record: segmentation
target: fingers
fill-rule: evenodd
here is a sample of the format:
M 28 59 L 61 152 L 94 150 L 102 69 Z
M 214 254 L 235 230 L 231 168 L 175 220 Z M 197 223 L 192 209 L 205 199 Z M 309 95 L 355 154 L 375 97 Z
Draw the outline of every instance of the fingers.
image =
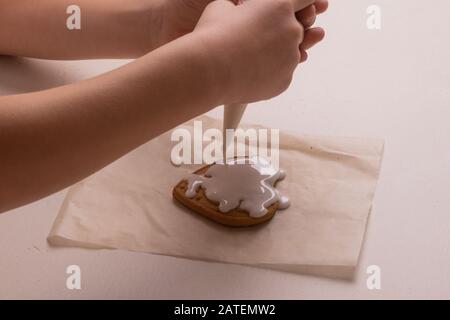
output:
M 315 4 L 314 4 L 316 8 L 316 13 L 319 14 L 320 14 L 326 11 L 328 7 L 328 0 L 316 0 Z
M 306 51 L 304 49 L 300 48 L 300 59 L 299 63 L 303 63 L 304 62 L 308 59 L 308 55 Z
M 301 10 L 296 12 L 296 17 L 299 22 L 303 25 L 305 29 L 307 29 L 314 25 L 317 15 L 322 13 L 326 11 L 328 7 L 328 0 L 317 0 L 313 3 L 315 4 L 310 5 L 305 8 Z
M 296 17 L 297 19 L 304 27 L 306 29 L 310 28 L 315 22 L 316 18 L 316 7 L 313 5 L 311 5 L 296 13 Z
M 315 28 L 312 28 L 306 31 L 304 37 L 303 41 L 300 45 L 300 49 L 303 50 L 307 50 L 309 49 L 319 42 L 323 40 L 325 33 L 323 29 L 319 27 Z
M 317 15 L 322 13 L 326 11 L 328 7 L 328 0 L 316 0 L 314 3 L 297 12 L 296 13 L 296 17 L 299 22 L 304 26 L 305 31 L 304 38 L 302 42 L 299 47 L 300 59 L 299 63 L 305 62 L 308 58 L 308 54 L 306 50 L 310 49 L 319 42 L 323 40 L 325 33 L 322 28 L 310 28 L 314 25 Z
M 306 50 L 307 50 L 313 47 L 313 46 L 324 39 L 325 33 L 323 29 L 321 28 L 313 28 L 306 31 L 305 34 L 303 42 L 301 43 L 299 47 L 300 59 L 299 63 L 301 63 L 305 62 L 308 58 L 308 54 Z
M 292 2 L 293 7 L 294 11 L 295 12 L 299 11 L 311 5 L 316 1 L 314 0 L 291 0 Z

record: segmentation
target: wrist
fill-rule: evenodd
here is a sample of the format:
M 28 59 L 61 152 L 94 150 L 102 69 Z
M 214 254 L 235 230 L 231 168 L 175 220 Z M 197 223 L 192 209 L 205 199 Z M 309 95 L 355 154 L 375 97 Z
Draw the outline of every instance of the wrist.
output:
M 121 26 L 128 35 L 130 48 L 132 48 L 132 53 L 134 57 L 139 57 L 161 46 L 160 35 L 163 22 L 163 8 L 164 0 L 154 0 L 150 1 L 146 0 L 135 0 L 127 2 L 126 6 L 121 5 L 121 9 L 114 18 Z
M 196 31 L 192 33 L 193 40 L 192 43 L 196 48 L 200 56 L 205 67 L 205 75 L 208 80 L 211 95 L 213 95 L 216 101 L 216 105 L 222 105 L 230 102 L 233 82 L 232 77 L 233 72 L 230 57 L 222 46 L 220 46 L 220 41 L 214 40 L 218 38 L 207 31 Z
M 228 85 L 230 82 L 230 75 L 223 58 L 219 55 L 220 50 L 209 41 L 207 35 L 199 32 L 195 32 L 183 37 L 187 39 L 186 43 L 195 56 L 194 58 L 201 66 L 200 68 L 205 85 L 203 94 L 208 95 L 211 102 L 215 107 L 226 103 L 228 92 Z
M 146 22 L 146 31 L 148 42 L 146 50 L 144 53 L 147 53 L 162 46 L 165 42 L 163 40 L 164 25 L 166 6 L 167 1 L 171 0 L 136 0 L 141 7 L 143 9 L 139 11 L 145 16 L 143 18 Z

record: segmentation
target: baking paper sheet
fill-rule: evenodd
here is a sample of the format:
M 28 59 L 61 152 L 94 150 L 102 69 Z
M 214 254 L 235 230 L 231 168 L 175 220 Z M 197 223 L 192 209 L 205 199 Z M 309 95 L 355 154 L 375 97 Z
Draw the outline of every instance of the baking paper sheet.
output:
M 358 261 L 379 173 L 384 143 L 378 140 L 348 138 L 301 136 L 280 132 L 280 165 L 287 173 L 287 178 L 276 186 L 291 198 L 292 204 L 289 209 L 277 212 L 272 221 L 260 226 L 241 229 L 234 229 L 216 224 L 184 208 L 172 199 L 172 189 L 179 180 L 200 166 L 192 165 L 173 166 L 170 161 L 170 152 L 175 143 L 170 140 L 171 132 L 167 132 L 130 153 L 92 176 L 70 188 L 49 235 L 48 240 L 51 245 L 93 248 L 112 248 L 220 262 L 242 264 L 288 271 L 335 277 L 351 277 Z M 222 122 L 202 115 L 203 130 L 213 127 L 221 129 Z M 181 126 L 193 132 L 193 120 Z

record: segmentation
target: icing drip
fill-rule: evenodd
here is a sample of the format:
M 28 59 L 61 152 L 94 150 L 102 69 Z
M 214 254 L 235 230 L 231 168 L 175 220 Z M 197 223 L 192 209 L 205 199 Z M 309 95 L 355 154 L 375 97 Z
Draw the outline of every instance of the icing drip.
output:
M 279 209 L 284 209 L 290 206 L 289 199 L 281 194 L 274 186 L 276 182 L 283 179 L 287 176 L 284 171 L 275 169 L 266 159 L 259 157 L 252 158 L 228 159 L 225 164 L 221 163 L 217 163 L 213 165 L 202 175 L 192 174 L 187 177 L 188 186 L 185 194 L 188 198 L 192 198 L 196 195 L 198 188 L 202 187 L 205 191 L 205 196 L 211 201 L 219 203 L 219 211 L 224 213 L 237 208 L 247 211 L 251 217 L 262 217 L 268 212 L 267 207 L 277 202 L 279 203 Z

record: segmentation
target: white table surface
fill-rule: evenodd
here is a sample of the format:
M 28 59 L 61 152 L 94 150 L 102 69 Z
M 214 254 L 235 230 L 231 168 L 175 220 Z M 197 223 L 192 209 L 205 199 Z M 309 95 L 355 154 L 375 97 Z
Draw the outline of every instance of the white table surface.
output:
M 65 195 L 63 191 L 32 204 L 0 215 L 0 298 L 134 298 L 251 299 L 358 298 L 450 298 L 450 25 L 448 18 L 450 2 L 446 0 L 428 2 L 415 0 L 358 0 L 332 1 L 330 12 L 318 21 L 327 28 L 327 41 L 311 51 L 310 60 L 297 71 L 291 88 L 280 97 L 250 106 L 244 120 L 304 133 L 384 138 L 386 143 L 382 169 L 359 265 L 353 281 L 336 280 L 226 264 L 204 262 L 116 250 L 87 250 L 75 248 L 52 248 L 47 245 L 46 237 Z M 86 78 L 122 64 L 127 61 L 108 61 L 56 62 L 0 57 L 0 94 L 4 95 L 48 88 Z M 366 8 L 371 4 L 379 4 L 382 10 L 382 29 L 378 31 L 366 29 Z M 80 265 L 82 272 L 82 290 L 66 290 L 66 267 L 72 264 Z M 377 264 L 381 269 L 381 290 L 368 290 L 366 286 L 366 267 Z M 212 115 L 220 115 L 220 110 L 213 110 Z

